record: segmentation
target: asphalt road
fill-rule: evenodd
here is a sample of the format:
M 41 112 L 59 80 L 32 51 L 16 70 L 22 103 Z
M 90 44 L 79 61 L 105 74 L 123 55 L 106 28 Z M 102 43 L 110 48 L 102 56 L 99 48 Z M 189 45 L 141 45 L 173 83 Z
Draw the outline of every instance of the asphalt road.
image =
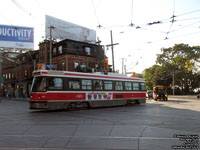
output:
M 69 111 L 37 111 L 29 110 L 29 103 L 25 101 L 2 100 L 0 104 L 0 150 L 64 150 L 168 150 L 178 148 L 187 149 L 191 148 L 195 149 L 199 146 L 200 148 L 200 99 L 197 100 L 195 97 L 186 96 L 184 97 L 173 97 L 169 98 L 168 102 L 149 100 L 148 99 L 146 104 L 122 107 L 104 108 Z

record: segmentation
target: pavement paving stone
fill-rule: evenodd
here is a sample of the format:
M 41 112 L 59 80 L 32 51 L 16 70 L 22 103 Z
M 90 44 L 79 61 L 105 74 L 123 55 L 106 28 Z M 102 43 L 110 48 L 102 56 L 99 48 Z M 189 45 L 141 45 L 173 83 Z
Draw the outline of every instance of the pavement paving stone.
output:
M 75 130 L 77 125 L 36 125 L 31 127 L 28 131 L 23 134 L 27 135 L 33 135 L 48 136 L 72 136 Z
M 43 148 L 65 148 L 70 139 L 70 137 L 53 137 L 49 138 L 47 142 L 43 145 Z
M 194 132 L 190 131 L 178 130 L 170 129 L 155 127 L 147 127 L 144 131 L 142 135 L 140 136 L 143 137 L 149 137 L 164 138 L 173 138 L 175 134 L 178 135 L 198 135 L 200 138 L 200 132 Z
M 179 139 L 174 137 L 175 134 L 186 135 L 198 135 L 199 143 L 200 146 L 200 121 L 199 117 L 200 113 L 200 101 L 184 99 L 172 99 L 170 97 L 168 102 L 156 102 L 153 100 L 148 100 L 147 104 L 124 107 L 103 108 L 97 109 L 91 109 L 72 111 L 37 111 L 29 110 L 29 106 L 28 102 L 3 100 L 0 104 L 0 150 L 137 150 L 166 150 L 171 149 L 171 146 L 181 144 L 184 142 Z
M 13 148 L 11 147 L 16 148 L 20 148 L 24 147 L 22 148 L 37 147 L 42 147 L 46 141 L 49 139 L 46 137 L 35 137 L 31 136 L 33 137 L 27 136 L 29 137 L 23 136 L 0 136 L 0 148 L 8 147 Z
M 27 131 L 30 127 L 29 125 L 22 125 L 14 124 L 10 124 L 2 125 L 1 123 L 0 128 L 0 135 L 20 135 Z
M 117 137 L 140 137 L 141 134 L 146 127 L 145 126 L 129 125 L 114 125 L 114 126 L 110 135 L 110 136 Z
M 155 139 L 140 139 L 139 142 L 139 150 L 172 150 L 172 146 L 178 146 L 183 144 L 184 143 L 178 140 L 180 139 L 157 139 L 153 138 Z
M 109 136 L 109 134 L 112 128 L 112 125 L 79 125 L 76 130 L 74 134 L 74 136 Z
M 127 150 L 138 150 L 138 140 L 137 138 L 131 139 L 133 138 L 116 138 L 92 137 L 72 137 L 69 143 L 68 142 L 67 148 L 77 148 L 94 149 L 104 149 Z

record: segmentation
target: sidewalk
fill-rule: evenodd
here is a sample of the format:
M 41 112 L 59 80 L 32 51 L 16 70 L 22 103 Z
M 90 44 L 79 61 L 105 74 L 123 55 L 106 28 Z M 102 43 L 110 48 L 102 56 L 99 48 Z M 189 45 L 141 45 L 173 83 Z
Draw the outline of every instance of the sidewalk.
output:
M 182 99 L 189 99 L 198 100 L 196 95 L 169 95 L 169 98 L 173 98 Z
M 13 98 L 7 97 L 9 98 L 5 97 L 1 97 L 1 100 L 8 100 L 21 101 L 29 101 L 31 99 L 29 98 Z

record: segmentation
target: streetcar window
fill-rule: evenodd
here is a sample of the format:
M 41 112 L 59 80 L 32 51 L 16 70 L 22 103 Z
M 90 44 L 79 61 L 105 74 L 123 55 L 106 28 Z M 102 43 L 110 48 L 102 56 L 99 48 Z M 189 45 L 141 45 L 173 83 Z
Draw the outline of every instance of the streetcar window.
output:
M 44 77 L 35 77 L 33 80 L 32 87 L 31 91 L 34 92 L 45 92 L 46 90 L 46 78 Z
M 103 89 L 103 85 L 101 80 L 93 80 L 94 90 L 102 90 Z
M 112 90 L 112 81 L 104 81 L 104 90 Z
M 54 89 L 52 90 L 57 89 L 63 89 L 63 82 L 62 78 L 52 77 L 50 77 L 49 80 L 48 85 L 48 89 Z
M 139 83 L 133 83 L 133 89 L 134 91 L 138 91 L 139 89 Z
M 125 82 L 125 90 L 130 91 L 132 90 L 132 86 L 131 82 Z
M 146 91 L 146 88 L 145 83 L 140 83 L 140 86 L 142 91 Z
M 122 91 L 123 89 L 123 83 L 121 82 L 115 82 L 115 90 L 117 90 Z
M 90 80 L 82 80 L 82 90 L 91 90 L 92 88 L 92 81 Z
M 79 90 L 80 88 L 80 80 L 74 79 L 70 79 L 69 82 L 69 89 L 74 90 Z

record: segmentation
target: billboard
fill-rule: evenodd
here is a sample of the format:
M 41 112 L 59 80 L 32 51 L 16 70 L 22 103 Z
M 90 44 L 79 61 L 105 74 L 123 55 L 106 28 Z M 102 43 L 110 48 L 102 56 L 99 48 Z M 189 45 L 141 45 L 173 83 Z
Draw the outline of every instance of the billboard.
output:
M 29 27 L 16 26 L 0 25 L 0 47 L 7 48 L 13 48 L 30 49 L 34 49 L 34 29 Z
M 96 31 L 94 30 L 89 29 L 72 23 L 58 19 L 54 17 L 46 15 L 45 20 L 45 35 L 48 39 L 50 36 L 50 28 L 51 26 L 55 27 L 52 29 L 52 38 L 59 39 L 69 39 L 77 41 L 86 42 L 95 43 L 96 41 Z

